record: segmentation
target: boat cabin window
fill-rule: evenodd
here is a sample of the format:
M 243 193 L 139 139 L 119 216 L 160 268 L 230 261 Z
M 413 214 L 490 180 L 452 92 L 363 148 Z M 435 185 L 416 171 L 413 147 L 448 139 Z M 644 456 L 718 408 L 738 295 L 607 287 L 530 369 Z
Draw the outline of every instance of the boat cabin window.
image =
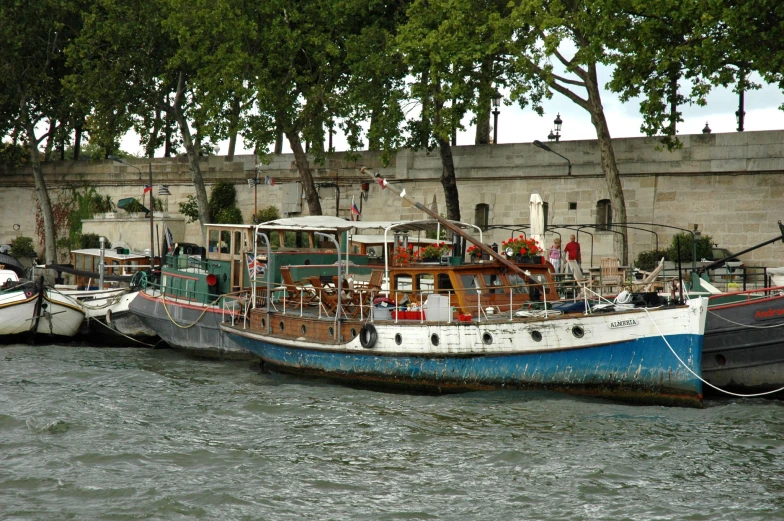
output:
M 507 294 L 507 289 L 499 286 L 503 286 L 503 282 L 498 274 L 483 274 L 484 284 L 488 289 L 487 293 L 492 294 Z
M 396 274 L 394 280 L 394 289 L 402 291 L 410 291 L 413 289 L 412 282 L 412 276 L 409 274 Z
M 468 290 L 467 293 L 473 293 L 470 290 L 475 290 L 481 287 L 478 278 L 473 274 L 464 274 L 460 276 L 462 285 L 464 289 Z
M 435 287 L 435 280 L 433 274 L 416 274 L 416 287 L 421 291 L 430 293 L 434 291 Z
M 529 294 L 529 285 L 531 281 L 523 278 L 520 274 L 514 273 L 508 274 L 509 284 L 512 288 L 513 294 Z
M 224 253 L 226 254 L 230 253 L 231 232 L 224 230 L 221 231 L 220 244 L 220 253 Z
M 442 293 L 444 294 L 449 293 L 449 291 L 454 289 L 451 279 L 448 273 L 438 273 L 438 282 L 437 286 L 438 290 L 438 293 Z
M 75 269 L 79 270 L 83 270 L 84 268 L 84 256 L 82 255 L 77 254 L 76 256 L 75 254 L 75 259 L 74 266 L 75 264 Z
M 121 273 L 120 267 L 120 263 L 117 259 L 111 261 L 112 268 L 108 269 L 109 274 L 115 274 L 120 275 Z
M 209 248 L 209 252 L 217 252 L 219 245 L 219 230 L 210 229 L 209 232 L 208 244 Z
M 240 254 L 242 246 L 242 232 L 239 231 L 235 231 L 234 236 L 234 246 L 233 251 L 235 255 L 236 255 Z

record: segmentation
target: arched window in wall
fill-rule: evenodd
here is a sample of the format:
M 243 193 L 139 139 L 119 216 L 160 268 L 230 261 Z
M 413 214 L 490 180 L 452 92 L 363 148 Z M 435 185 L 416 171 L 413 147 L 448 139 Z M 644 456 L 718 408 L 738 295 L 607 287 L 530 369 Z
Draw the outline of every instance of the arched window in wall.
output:
M 611 203 L 609 199 L 598 200 L 596 207 L 596 221 L 597 229 L 604 230 L 609 230 L 609 227 L 612 223 L 612 212 Z
M 482 230 L 486 230 L 489 224 L 489 205 L 484 203 L 476 204 L 475 211 L 475 224 L 481 228 Z

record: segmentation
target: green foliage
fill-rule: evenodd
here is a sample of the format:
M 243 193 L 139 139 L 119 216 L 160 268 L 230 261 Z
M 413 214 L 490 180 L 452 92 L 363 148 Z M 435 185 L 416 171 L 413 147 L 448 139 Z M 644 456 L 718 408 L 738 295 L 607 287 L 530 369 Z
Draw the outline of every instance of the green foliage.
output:
M 276 207 L 271 205 L 264 208 L 259 209 L 253 217 L 253 223 L 257 224 L 270 221 L 279 219 L 280 215 L 279 211 Z
M 13 169 L 30 163 L 29 151 L 25 147 L 20 144 L 16 144 L 9 142 L 2 142 L 0 145 L 0 165 L 5 165 Z
M 669 255 L 667 250 L 651 250 L 647 251 L 643 251 L 639 253 L 635 262 L 635 267 L 641 270 L 648 271 L 655 269 L 661 259 L 670 260 Z
M 86 234 L 82 234 L 79 238 L 79 246 L 81 249 L 96 248 L 100 248 L 100 235 L 93 233 L 88 233 Z M 111 242 L 107 240 L 105 242 L 105 248 L 107 249 L 111 248 Z
M 231 206 L 233 207 L 221 209 L 215 218 L 213 222 L 220 224 L 242 224 L 243 220 L 241 211 L 235 206 Z
M 233 184 L 221 181 L 215 184 L 212 189 L 209 200 L 209 215 L 212 222 L 228 224 L 231 223 L 219 220 L 225 211 L 235 207 L 236 199 L 236 189 Z
M 116 206 L 112 200 L 111 196 L 107 195 L 103 196 L 99 194 L 95 194 L 92 200 L 91 208 L 94 213 L 103 213 L 112 212 L 116 210 Z
M 37 254 L 33 246 L 33 239 L 25 236 L 19 236 L 12 240 L 10 254 L 17 258 L 33 258 L 37 256 Z
M 126 212 L 131 213 L 141 212 L 145 212 L 146 209 L 140 201 L 136 198 L 135 198 L 127 204 L 124 208 Z
M 192 195 L 188 195 L 185 201 L 179 203 L 179 213 L 188 218 L 187 223 L 195 222 L 199 220 L 198 204 L 195 197 Z
M 691 233 L 687 232 L 683 232 L 673 237 L 672 242 L 667 251 L 668 260 L 686 262 L 691 262 L 693 259 L 693 237 Z M 696 260 L 706 259 L 707 260 L 712 260 L 712 246 L 713 242 L 711 237 L 706 235 L 701 235 L 696 238 Z

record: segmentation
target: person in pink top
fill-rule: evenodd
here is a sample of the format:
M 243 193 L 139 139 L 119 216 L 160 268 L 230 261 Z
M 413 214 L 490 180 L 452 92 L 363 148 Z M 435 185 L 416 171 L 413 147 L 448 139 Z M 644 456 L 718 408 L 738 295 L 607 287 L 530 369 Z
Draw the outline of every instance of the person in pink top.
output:
M 560 238 L 555 238 L 553 245 L 549 248 L 548 253 L 548 261 L 552 264 L 554 269 L 556 273 L 560 273 L 562 268 L 562 262 L 561 262 L 563 253 L 561 250 L 561 242 Z
M 575 235 L 570 235 L 570 240 L 567 244 L 563 249 L 567 266 L 569 260 L 576 260 L 581 269 L 581 253 L 580 244 L 576 242 Z

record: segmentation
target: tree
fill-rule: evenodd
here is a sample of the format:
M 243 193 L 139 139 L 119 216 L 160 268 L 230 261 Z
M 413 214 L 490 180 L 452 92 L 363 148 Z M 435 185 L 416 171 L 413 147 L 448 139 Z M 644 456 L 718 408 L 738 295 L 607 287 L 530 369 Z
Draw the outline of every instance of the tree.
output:
M 549 97 L 554 90 L 588 112 L 596 132 L 600 153 L 602 170 L 604 174 L 613 212 L 613 223 L 627 223 L 624 194 L 608 125 L 604 113 L 596 67 L 610 60 L 606 46 L 608 35 L 617 33 L 616 27 L 619 23 L 612 8 L 613 4 L 604 0 L 568 0 L 564 1 L 534 0 L 520 0 L 507 18 L 509 39 L 513 42 L 514 54 L 510 57 L 514 72 L 511 77 L 513 98 L 524 104 L 533 101 L 535 105 L 543 84 Z M 616 248 L 621 250 L 624 264 L 628 263 L 627 231 L 623 227 L 621 233 L 615 236 Z M 557 61 L 566 73 L 561 75 L 555 72 L 552 61 Z M 575 52 L 567 54 L 572 47 Z
M 5 3 L 0 8 L 0 47 L 3 51 L 0 55 L 0 107 L 15 107 L 3 116 L 0 129 L 11 130 L 23 141 L 29 153 L 34 178 L 36 195 L 42 214 L 44 229 L 44 252 L 46 264 L 57 262 L 56 233 L 51 202 L 41 168 L 40 144 L 49 137 L 64 132 L 63 127 L 70 118 L 72 103 L 62 86 L 62 82 L 69 72 L 63 50 L 81 31 L 80 1 L 60 2 L 53 0 L 42 0 L 30 3 L 21 2 Z M 47 122 L 53 122 L 46 131 L 40 130 L 41 125 Z
M 410 145 L 416 148 L 437 146 L 442 162 L 441 182 L 445 195 L 447 219 L 460 220 L 459 197 L 450 140 L 456 129 L 462 128 L 462 120 L 469 111 L 484 118 L 488 115 L 490 100 L 494 91 L 492 81 L 498 82 L 503 76 L 503 64 L 499 59 L 504 53 L 508 42 L 500 37 L 498 26 L 502 13 L 507 12 L 506 3 L 489 0 L 481 2 L 466 0 L 415 0 L 408 9 L 406 22 L 399 30 L 397 38 L 398 49 L 408 67 L 408 74 L 415 79 L 410 84 L 409 98 L 420 100 L 420 122 L 409 122 Z
M 249 52 L 246 35 L 249 31 L 249 11 L 235 8 L 235 2 L 224 1 L 192 3 L 181 0 L 134 0 L 130 2 L 100 0 L 90 7 L 84 34 L 72 51 L 72 58 L 80 63 L 79 73 L 72 78 L 72 85 L 82 85 L 87 101 L 101 114 L 126 113 L 132 116 L 137 133 L 145 137 L 149 153 L 160 141 L 157 133 L 173 121 L 178 127 L 191 171 L 203 239 L 206 244 L 206 224 L 209 220 L 209 204 L 200 165 L 205 145 L 227 135 L 226 107 L 245 100 L 251 95 L 242 76 L 247 70 Z

